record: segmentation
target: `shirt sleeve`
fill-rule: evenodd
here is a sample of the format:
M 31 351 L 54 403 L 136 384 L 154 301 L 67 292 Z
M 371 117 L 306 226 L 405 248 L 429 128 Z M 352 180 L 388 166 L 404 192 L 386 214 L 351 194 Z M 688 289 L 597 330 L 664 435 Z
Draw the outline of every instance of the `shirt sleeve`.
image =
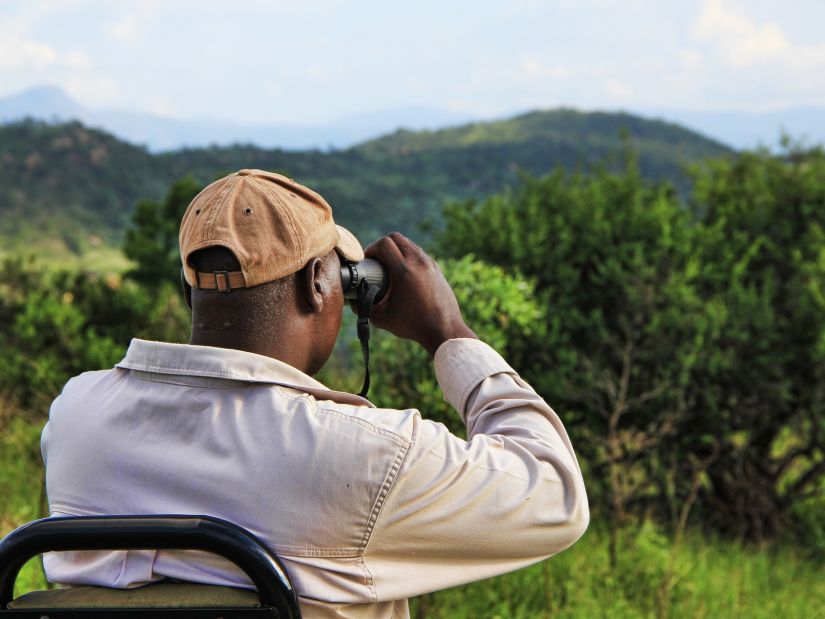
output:
M 438 349 L 435 359 L 436 374 L 446 399 L 456 408 L 468 427 L 467 442 L 451 434 L 444 425 L 416 417 L 410 446 L 380 512 L 364 555 L 365 566 L 370 573 L 378 601 L 404 598 L 504 573 L 544 559 L 569 547 L 584 533 L 590 517 L 582 476 L 571 445 L 560 419 L 541 397 L 488 345 L 473 339 L 457 339 L 446 342 Z

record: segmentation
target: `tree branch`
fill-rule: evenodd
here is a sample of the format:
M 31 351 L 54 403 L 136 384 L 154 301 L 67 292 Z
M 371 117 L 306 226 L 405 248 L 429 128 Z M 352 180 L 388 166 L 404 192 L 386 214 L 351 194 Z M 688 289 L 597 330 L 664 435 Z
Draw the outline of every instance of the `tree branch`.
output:
M 816 481 L 825 474 L 825 458 L 809 468 L 797 481 L 793 483 L 784 495 L 782 499 L 783 505 L 789 504 L 789 499 L 793 497 L 797 498 L 801 495 L 803 490 L 810 484 Z

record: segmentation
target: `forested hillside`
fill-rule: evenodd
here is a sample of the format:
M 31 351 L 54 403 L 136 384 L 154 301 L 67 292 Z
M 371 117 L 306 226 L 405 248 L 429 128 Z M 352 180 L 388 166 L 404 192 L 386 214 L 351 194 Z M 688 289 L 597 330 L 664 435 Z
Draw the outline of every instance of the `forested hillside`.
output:
M 625 113 L 607 113 L 603 112 L 583 113 L 568 108 L 549 111 L 534 111 L 509 119 L 490 122 L 480 122 L 434 131 L 422 131 L 414 132 L 402 130 L 364 144 L 358 149 L 375 154 L 402 154 L 427 151 L 431 152 L 469 146 L 500 144 L 522 144 L 536 141 L 552 143 L 578 153 L 608 152 L 616 147 L 616 137 L 625 131 L 632 136 L 637 148 L 649 156 L 648 165 L 655 165 L 654 153 L 666 146 L 672 156 L 658 157 L 663 164 L 673 160 L 673 153 L 685 161 L 719 152 L 719 143 L 677 125 L 660 121 L 654 121 Z
M 531 113 L 499 122 L 477 123 L 435 132 L 401 131 L 347 150 L 326 152 L 269 150 L 247 145 L 175 151 L 157 155 L 76 123 L 54 125 L 30 120 L 0 127 L 0 239 L 7 253 L 47 245 L 50 251 L 81 253 L 91 244 L 117 244 L 134 206 L 140 198 L 160 199 L 173 181 L 189 173 L 202 184 L 228 172 L 248 166 L 281 171 L 320 191 L 334 206 L 337 219 L 367 239 L 394 228 L 417 235 L 425 224 L 438 221 L 444 200 L 487 196 L 515 183 L 521 170 L 540 175 L 560 165 L 570 169 L 617 161 L 625 147 L 625 135 L 637 154 L 643 175 L 656 180 L 667 179 L 680 188 L 688 186 L 684 166 L 704 157 L 727 154 L 725 146 L 677 126 L 624 114 L 586 113 L 561 110 Z

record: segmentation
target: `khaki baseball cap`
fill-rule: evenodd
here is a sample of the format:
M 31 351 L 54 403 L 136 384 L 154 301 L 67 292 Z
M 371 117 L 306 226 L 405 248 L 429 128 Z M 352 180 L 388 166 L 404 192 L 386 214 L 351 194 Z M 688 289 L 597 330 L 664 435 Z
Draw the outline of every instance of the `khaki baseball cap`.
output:
M 310 259 L 323 255 L 334 248 L 344 259 L 356 262 L 364 259 L 363 249 L 354 234 L 334 223 L 331 206 L 317 193 L 279 174 L 255 169 L 244 169 L 212 183 L 197 195 L 188 207 L 181 222 L 179 237 L 180 251 L 186 282 L 194 288 L 226 290 L 254 286 L 281 278 L 302 269 Z M 233 252 L 242 267 L 240 272 L 198 273 L 189 263 L 189 256 L 198 249 L 221 245 Z

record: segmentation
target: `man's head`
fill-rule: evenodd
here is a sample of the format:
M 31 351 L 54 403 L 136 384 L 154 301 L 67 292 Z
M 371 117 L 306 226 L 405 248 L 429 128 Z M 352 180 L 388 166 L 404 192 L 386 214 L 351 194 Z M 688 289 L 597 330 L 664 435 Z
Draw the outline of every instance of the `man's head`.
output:
M 317 372 L 329 356 L 340 326 L 343 303 L 340 280 L 340 258 L 355 261 L 363 259 L 363 250 L 353 235 L 334 223 L 330 207 L 321 196 L 283 176 L 258 170 L 242 170 L 210 184 L 192 202 L 183 217 L 179 236 L 185 286 L 190 289 L 193 318 L 192 343 L 242 349 L 278 358 L 310 374 Z

